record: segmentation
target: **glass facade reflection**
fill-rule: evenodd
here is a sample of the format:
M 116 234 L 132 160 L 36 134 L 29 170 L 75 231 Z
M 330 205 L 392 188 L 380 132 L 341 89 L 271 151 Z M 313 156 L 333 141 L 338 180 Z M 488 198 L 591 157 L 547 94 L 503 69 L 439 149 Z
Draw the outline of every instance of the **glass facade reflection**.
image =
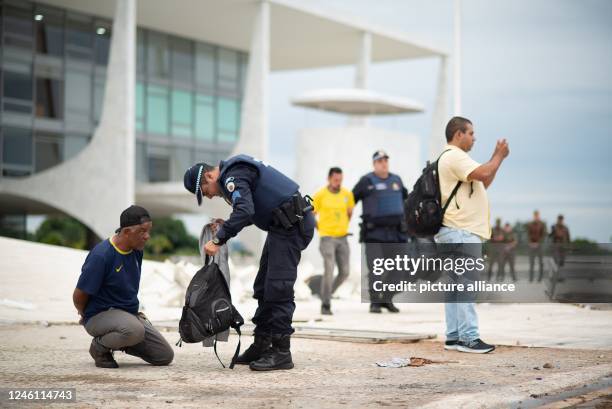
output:
M 109 20 L 41 4 L 20 0 L 0 0 L 0 177 L 22 177 L 50 168 L 74 156 L 87 145 L 100 118 L 109 55 L 112 24 Z M 137 33 L 137 68 L 135 96 L 136 150 L 136 175 L 139 182 L 181 181 L 185 168 L 198 161 L 216 162 L 230 153 L 239 136 L 241 106 L 247 62 L 247 53 L 147 29 L 138 28 Z
M 4 177 L 21 177 L 48 169 L 74 156 L 87 145 L 99 119 L 99 109 L 102 104 L 103 92 L 110 45 L 111 21 L 45 5 L 24 1 L 0 0 L 0 149 L 1 153 L 0 175 Z
M 180 181 L 186 168 L 198 161 L 207 161 L 215 163 L 229 154 L 239 136 L 241 103 L 248 56 L 242 52 L 149 30 L 139 29 L 137 35 L 137 73 L 136 98 L 137 160 L 136 176 L 139 181 L 161 182 L 166 181 Z

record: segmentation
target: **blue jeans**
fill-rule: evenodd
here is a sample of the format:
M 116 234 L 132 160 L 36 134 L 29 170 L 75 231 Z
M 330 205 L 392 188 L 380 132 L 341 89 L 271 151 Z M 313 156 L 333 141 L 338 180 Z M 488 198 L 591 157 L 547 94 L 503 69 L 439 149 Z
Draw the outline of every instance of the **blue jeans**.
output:
M 479 338 L 478 321 L 474 303 L 463 303 L 456 302 L 445 304 L 446 332 L 446 340 L 458 340 L 462 342 L 468 342 Z M 467 231 L 443 226 L 434 238 L 437 243 L 483 243 L 480 237 Z

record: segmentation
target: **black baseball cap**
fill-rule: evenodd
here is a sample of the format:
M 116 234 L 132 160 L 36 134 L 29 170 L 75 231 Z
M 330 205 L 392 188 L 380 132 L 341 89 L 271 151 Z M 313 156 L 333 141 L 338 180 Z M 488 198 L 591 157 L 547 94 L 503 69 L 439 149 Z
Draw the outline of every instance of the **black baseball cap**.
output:
M 384 151 L 382 150 L 378 150 L 373 154 L 372 159 L 374 161 L 385 158 L 389 158 L 388 154 Z
M 151 217 L 146 209 L 140 206 L 132 205 L 123 211 L 120 216 L 120 227 L 114 233 L 119 233 L 123 228 L 131 226 L 137 225 L 151 221 Z
M 198 205 L 201 205 L 202 201 L 201 182 L 203 175 L 205 169 L 210 167 L 210 165 L 203 163 L 198 163 L 188 168 L 184 175 L 184 187 L 190 192 L 196 195 Z

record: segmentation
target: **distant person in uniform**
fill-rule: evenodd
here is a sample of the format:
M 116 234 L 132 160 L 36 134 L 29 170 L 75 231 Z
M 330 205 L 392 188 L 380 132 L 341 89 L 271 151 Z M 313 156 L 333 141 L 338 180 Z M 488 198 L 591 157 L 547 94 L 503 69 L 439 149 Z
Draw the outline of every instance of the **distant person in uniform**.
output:
M 488 280 L 490 281 L 493 275 L 494 266 L 496 263 L 498 267 L 497 272 L 497 277 L 500 277 L 502 254 L 502 250 L 501 245 L 504 241 L 504 233 L 500 218 L 497 217 L 495 225 L 492 230 L 491 238 L 489 242 L 488 251 L 489 258 L 488 269 Z
M 567 247 L 571 241 L 570 238 L 570 233 L 568 227 L 564 223 L 564 215 L 558 215 L 557 222 L 552 226 L 550 235 L 553 245 L 553 256 L 556 263 L 559 267 L 563 267 L 565 260 L 565 256 Z
M 509 265 L 510 273 L 513 281 L 516 282 L 517 278 L 515 270 L 515 259 L 517 242 L 515 234 L 513 229 L 509 222 L 504 224 L 503 231 L 503 242 L 500 265 L 500 278 L 498 281 L 505 281 L 505 267 L 507 263 Z
M 321 302 L 321 315 L 331 315 L 331 296 L 349 275 L 350 269 L 349 260 L 350 252 L 347 238 L 349 225 L 355 203 L 352 192 L 342 186 L 343 176 L 342 169 L 333 166 L 328 173 L 327 185 L 319 190 L 314 196 L 313 202 L 315 214 L 318 218 L 317 223 L 320 239 L 319 247 L 324 263 L 324 272 L 320 290 Z M 334 280 L 333 274 L 337 264 L 338 274 Z
M 370 306 L 370 313 L 381 313 L 381 306 L 391 312 L 395 313 L 400 311 L 392 302 L 390 294 L 373 291 L 373 284 L 375 280 L 385 281 L 386 274 L 377 277 L 373 273 L 373 260 L 377 258 L 383 258 L 389 249 L 385 248 L 385 244 L 394 243 L 406 243 L 408 238 L 403 205 L 408 193 L 401 179 L 398 175 L 389 172 L 389 157 L 385 151 L 379 150 L 372 155 L 373 171 L 363 176 L 353 188 L 355 203 L 362 201 L 362 219 L 360 237 L 360 242 L 365 243 L 365 250 L 368 267 Z
M 218 196 L 223 198 L 233 209 L 227 221 L 217 220 L 220 225 L 214 238 L 204 245 L 204 252 L 213 257 L 221 246 L 252 223 L 260 229 L 268 232 L 262 253 L 258 272 L 254 282 L 254 297 L 259 303 L 252 320 L 255 325 L 253 344 L 237 358 L 236 363 L 249 365 L 251 370 L 260 371 L 290 369 L 294 367 L 290 350 L 290 337 L 293 332 L 292 321 L 295 308 L 294 289 L 301 253 L 309 244 L 314 234 L 315 222 L 309 202 L 300 194 L 298 184 L 274 168 L 247 155 L 236 155 L 214 166 L 204 163 L 198 163 L 187 170 L 184 176 L 185 189 L 196 195 L 198 205 L 202 204 L 202 197 L 212 198 Z
M 539 271 L 538 282 L 542 280 L 543 276 L 543 249 L 547 231 L 545 223 L 540 218 L 540 214 L 538 210 L 533 211 L 533 220 L 527 224 L 529 260 L 529 279 L 532 283 L 534 279 L 534 268 L 535 258 L 538 257 L 539 267 Z
M 140 281 L 144 246 L 150 237 L 152 222 L 148 212 L 140 206 L 131 206 L 120 214 L 120 227 L 112 237 L 97 244 L 88 254 L 73 294 L 73 301 L 86 331 L 93 337 L 89 351 L 97 367 L 106 368 L 119 368 L 112 351 L 120 350 L 130 355 L 136 356 L 153 365 L 169 365 L 175 356 L 172 347 L 139 309 L 138 293 Z

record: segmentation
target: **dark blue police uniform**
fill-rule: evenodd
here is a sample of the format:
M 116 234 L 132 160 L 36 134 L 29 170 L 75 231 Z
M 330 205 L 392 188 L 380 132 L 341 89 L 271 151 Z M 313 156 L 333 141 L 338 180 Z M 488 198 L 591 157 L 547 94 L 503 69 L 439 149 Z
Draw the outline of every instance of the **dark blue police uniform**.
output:
M 404 201 L 407 197 L 408 193 L 400 177 L 392 173 L 385 179 L 380 178 L 371 171 L 360 179 L 353 189 L 355 203 L 362 201 L 362 219 L 360 237 L 360 242 L 365 243 L 368 266 L 372 266 L 374 259 L 393 255 L 394 249 L 382 243 L 405 243 L 408 239 L 404 213 Z M 369 267 L 369 285 L 370 301 L 381 301 L 390 294 L 382 293 L 375 293 L 372 287 L 375 276 L 371 273 L 373 268 Z M 376 279 L 385 281 L 389 279 L 389 275 L 376 277 Z M 384 301 L 391 302 L 389 298 Z M 386 255 L 385 250 L 390 253 Z
M 220 244 L 237 235 L 244 227 L 253 224 L 268 233 L 261 256 L 259 269 L 254 284 L 254 298 L 258 300 L 258 307 L 253 318 L 256 334 L 293 334 L 292 317 L 295 309 L 294 296 L 294 284 L 297 277 L 297 266 L 301 257 L 301 252 L 309 245 L 314 233 L 315 221 L 311 211 L 304 213 L 302 229 L 297 223 L 288 228 L 282 226 L 275 216 L 275 210 L 292 199 L 300 188 L 295 182 L 274 168 L 247 155 L 237 155 L 219 164 L 220 175 L 218 180 L 224 199 L 232 205 L 233 210 L 229 218 L 223 223 L 216 236 Z

